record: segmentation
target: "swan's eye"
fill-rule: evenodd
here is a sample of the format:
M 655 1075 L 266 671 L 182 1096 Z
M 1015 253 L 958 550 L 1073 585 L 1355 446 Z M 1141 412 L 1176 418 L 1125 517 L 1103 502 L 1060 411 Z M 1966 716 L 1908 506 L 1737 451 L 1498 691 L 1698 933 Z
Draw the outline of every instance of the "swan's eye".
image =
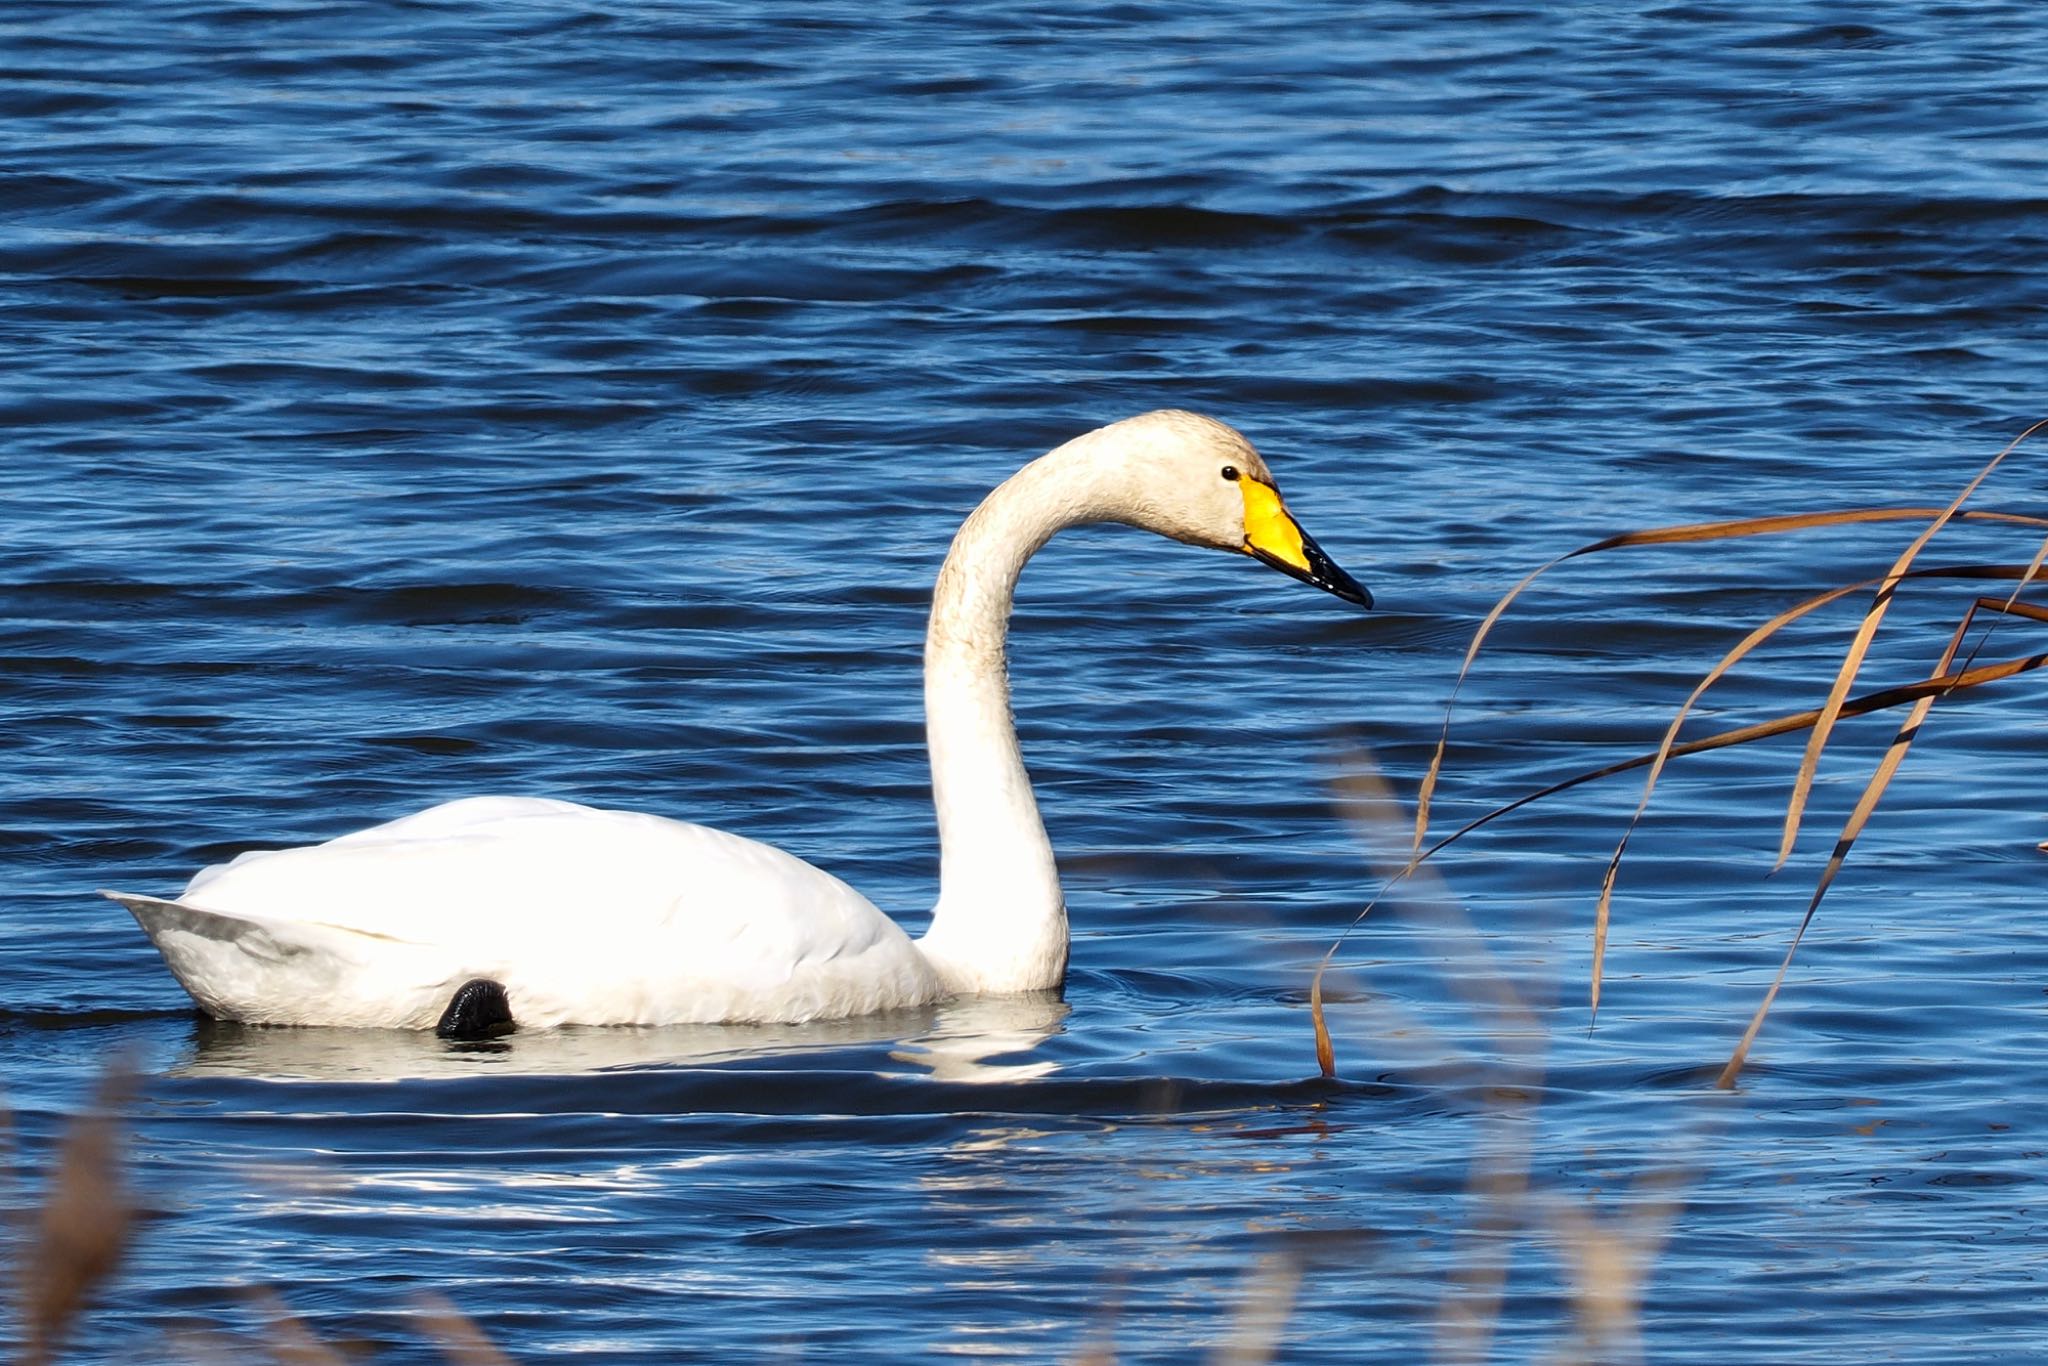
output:
M 1226 465 L 1221 468 L 1221 476 L 1224 480 L 1234 482 L 1241 478 L 1236 466 Z

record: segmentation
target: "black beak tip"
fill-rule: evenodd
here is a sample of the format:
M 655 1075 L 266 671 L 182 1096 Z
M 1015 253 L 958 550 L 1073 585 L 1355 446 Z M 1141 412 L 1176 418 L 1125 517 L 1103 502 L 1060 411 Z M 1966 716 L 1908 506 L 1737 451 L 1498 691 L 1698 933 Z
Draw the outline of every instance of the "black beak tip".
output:
M 1336 564 L 1313 542 L 1304 537 L 1304 553 L 1309 565 L 1309 572 L 1303 576 L 1306 581 L 1342 599 L 1366 609 L 1373 608 L 1372 593 Z
M 1366 609 L 1373 608 L 1374 599 L 1368 590 L 1328 558 L 1315 543 L 1304 536 L 1304 556 L 1308 564 L 1305 570 L 1248 544 L 1246 548 L 1256 559 L 1279 571 Z
M 1369 610 L 1375 605 L 1371 592 L 1341 571 L 1337 571 L 1341 580 L 1335 583 L 1321 582 L 1317 584 L 1342 599 Z

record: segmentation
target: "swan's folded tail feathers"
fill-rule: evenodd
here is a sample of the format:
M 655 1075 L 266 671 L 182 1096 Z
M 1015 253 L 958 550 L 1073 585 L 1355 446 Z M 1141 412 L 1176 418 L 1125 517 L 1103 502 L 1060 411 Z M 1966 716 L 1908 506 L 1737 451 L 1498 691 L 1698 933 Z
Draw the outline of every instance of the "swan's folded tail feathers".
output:
M 418 1028 L 430 1026 L 447 998 L 446 969 L 439 954 L 424 946 L 335 925 L 225 912 L 154 897 L 106 891 L 102 893 L 128 909 L 158 949 L 173 974 L 202 1010 L 218 1018 L 277 1024 L 382 1024 Z M 353 1009 L 341 1000 L 373 965 L 386 988 L 382 996 Z
M 182 901 L 102 890 L 100 894 L 126 907 L 154 940 L 158 926 L 175 927 L 225 940 L 260 933 L 285 941 L 302 939 L 322 946 L 351 939 L 405 946 L 413 941 L 372 930 L 309 920 L 293 920 L 199 907 Z
M 173 928 L 183 928 L 210 938 L 230 940 L 253 925 L 248 919 L 186 905 L 178 901 L 102 889 L 100 894 L 128 909 L 152 940 L 162 947 L 160 933 Z

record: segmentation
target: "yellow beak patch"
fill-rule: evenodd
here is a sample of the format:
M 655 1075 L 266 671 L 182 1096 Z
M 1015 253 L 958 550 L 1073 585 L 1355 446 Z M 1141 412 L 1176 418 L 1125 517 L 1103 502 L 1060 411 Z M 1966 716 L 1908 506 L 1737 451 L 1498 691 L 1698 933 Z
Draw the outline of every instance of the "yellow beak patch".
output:
M 1277 491 L 1266 483 L 1247 477 L 1239 480 L 1244 502 L 1245 552 L 1280 562 L 1305 574 L 1311 572 L 1303 533 L 1285 508 Z

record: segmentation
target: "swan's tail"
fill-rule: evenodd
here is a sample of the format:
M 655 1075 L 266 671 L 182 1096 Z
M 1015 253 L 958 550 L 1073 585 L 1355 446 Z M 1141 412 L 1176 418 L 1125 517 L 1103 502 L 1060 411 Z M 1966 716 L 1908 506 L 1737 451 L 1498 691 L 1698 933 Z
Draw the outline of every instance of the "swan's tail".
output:
M 128 909 L 158 949 L 174 976 L 203 1011 L 217 1018 L 256 1023 L 432 1027 L 456 981 L 440 953 L 426 946 L 332 925 L 210 910 L 178 901 L 107 891 L 102 894 Z

